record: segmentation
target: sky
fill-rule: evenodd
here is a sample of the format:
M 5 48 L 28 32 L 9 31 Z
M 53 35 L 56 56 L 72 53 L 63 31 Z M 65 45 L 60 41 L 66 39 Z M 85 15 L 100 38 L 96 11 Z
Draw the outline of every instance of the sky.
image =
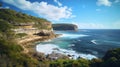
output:
M 39 17 L 45 18 L 53 23 L 70 23 L 78 25 L 79 29 L 120 29 L 120 0 L 0 0 L 3 4 L 3 7 L 6 8 L 14 9 L 14 10 L 29 14 L 30 15 L 34 16 Z

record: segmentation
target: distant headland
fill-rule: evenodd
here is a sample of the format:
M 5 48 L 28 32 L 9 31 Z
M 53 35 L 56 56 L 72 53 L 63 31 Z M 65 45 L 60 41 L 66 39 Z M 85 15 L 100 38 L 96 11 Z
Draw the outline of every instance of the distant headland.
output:
M 66 24 L 62 23 L 64 24 L 52 24 L 53 28 L 53 30 L 57 30 L 62 31 L 70 30 L 77 31 L 78 29 L 77 25 L 73 24 Z

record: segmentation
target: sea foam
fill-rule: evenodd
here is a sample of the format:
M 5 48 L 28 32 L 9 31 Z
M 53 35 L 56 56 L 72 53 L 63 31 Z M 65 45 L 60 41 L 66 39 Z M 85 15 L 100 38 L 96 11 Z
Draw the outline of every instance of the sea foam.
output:
M 39 52 L 41 52 L 45 54 L 45 55 L 50 54 L 55 50 L 52 49 L 57 48 L 59 47 L 57 46 L 52 44 L 48 44 L 44 45 L 40 44 L 36 46 L 36 50 Z
M 90 41 L 96 45 L 99 44 L 95 41 L 97 40 L 92 40 Z
M 45 54 L 45 55 L 50 54 L 54 52 L 56 53 L 60 53 L 66 55 L 66 56 L 69 55 L 72 57 L 70 58 L 77 59 L 78 57 L 87 58 L 85 59 L 89 59 L 98 58 L 96 56 L 89 54 L 77 53 L 77 52 L 73 50 L 60 48 L 60 47 L 54 44 L 46 44 L 42 45 L 44 44 L 40 44 L 36 46 L 36 50 L 39 52 L 41 52 Z M 56 49 L 56 50 L 55 51 L 55 49 Z
M 62 34 L 61 38 L 62 37 L 69 38 L 76 38 L 89 36 L 90 35 L 78 34 Z

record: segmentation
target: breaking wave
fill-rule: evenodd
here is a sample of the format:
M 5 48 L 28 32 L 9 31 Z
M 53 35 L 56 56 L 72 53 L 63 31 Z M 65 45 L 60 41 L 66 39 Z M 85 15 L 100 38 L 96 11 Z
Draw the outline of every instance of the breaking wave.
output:
M 67 49 L 60 48 L 60 47 L 54 44 L 40 44 L 36 46 L 36 50 L 39 52 L 41 52 L 45 54 L 45 55 L 50 54 L 54 52 L 54 53 L 58 53 L 66 55 L 67 56 L 68 55 L 72 56 L 69 58 L 77 59 L 78 57 L 87 58 L 85 59 L 90 59 L 97 58 L 97 57 L 91 54 L 89 54 L 77 53 L 76 51 Z

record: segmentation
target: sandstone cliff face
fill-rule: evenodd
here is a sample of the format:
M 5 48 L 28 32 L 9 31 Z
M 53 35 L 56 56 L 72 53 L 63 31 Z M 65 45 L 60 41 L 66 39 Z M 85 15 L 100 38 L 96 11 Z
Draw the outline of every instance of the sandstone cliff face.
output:
M 42 30 L 48 30 L 48 31 L 52 30 L 52 26 L 51 22 L 46 19 L 42 18 L 35 17 L 30 15 L 28 15 L 24 13 L 18 12 L 14 10 L 10 9 L 0 9 L 0 19 L 3 20 L 4 20 L 14 28 L 12 30 L 16 32 L 14 33 L 21 33 L 32 34 L 37 33 Z
M 37 24 L 39 25 L 35 24 L 37 22 L 34 22 L 34 24 L 22 23 L 20 23 L 16 25 L 13 25 L 17 28 L 16 29 L 14 29 L 15 33 L 22 33 L 31 34 L 35 34 L 40 32 L 44 30 L 48 31 L 52 31 L 53 30 L 52 25 L 50 22 L 43 22 L 41 25 Z
M 69 30 L 77 31 L 78 29 L 77 25 L 73 24 L 53 24 L 52 27 L 53 25 L 53 30 L 60 30 L 58 31 L 62 30 L 60 31 Z

